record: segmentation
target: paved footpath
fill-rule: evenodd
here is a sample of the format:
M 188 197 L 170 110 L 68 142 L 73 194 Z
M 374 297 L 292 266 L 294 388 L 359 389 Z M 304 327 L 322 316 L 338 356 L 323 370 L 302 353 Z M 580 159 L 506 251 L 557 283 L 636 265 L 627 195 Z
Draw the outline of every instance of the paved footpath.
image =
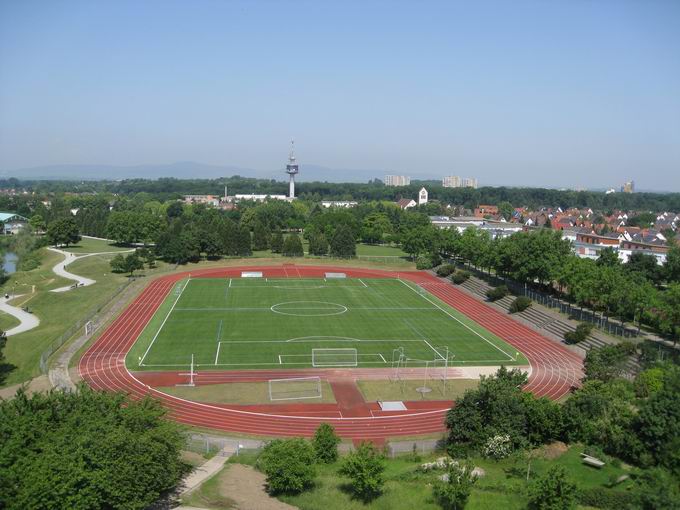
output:
M 20 321 L 19 325 L 13 328 L 9 329 L 6 333 L 7 336 L 12 336 L 31 330 L 39 325 L 40 321 L 34 314 L 26 312 L 20 308 L 11 305 L 6 301 L 23 296 L 19 295 L 12 298 L 0 297 L 0 310 L 8 314 L 13 316 Z
M 200 466 L 196 467 L 182 482 L 182 488 L 179 493 L 185 496 L 197 488 L 220 471 L 233 452 L 229 451 L 226 448 L 219 451 L 216 455 Z
M 60 262 L 53 267 L 53 272 L 57 275 L 61 277 L 75 281 L 77 283 L 51 290 L 51 292 L 65 292 L 77 287 L 93 285 L 97 281 L 92 279 L 80 276 L 70 272 L 64 268 L 77 260 L 88 257 L 99 255 L 126 253 L 134 251 L 134 249 L 121 251 L 109 252 L 99 252 L 76 255 L 70 252 L 51 247 L 48 250 L 61 254 L 65 257 L 64 260 Z

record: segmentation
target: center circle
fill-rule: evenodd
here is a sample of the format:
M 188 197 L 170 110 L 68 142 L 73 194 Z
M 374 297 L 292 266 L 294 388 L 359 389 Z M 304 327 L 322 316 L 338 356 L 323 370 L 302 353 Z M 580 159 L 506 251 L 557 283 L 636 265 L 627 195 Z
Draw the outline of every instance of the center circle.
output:
M 290 301 L 276 304 L 270 307 L 272 312 L 284 315 L 308 317 L 319 316 L 326 316 L 339 315 L 347 312 L 348 308 L 343 305 L 329 302 L 313 301 Z

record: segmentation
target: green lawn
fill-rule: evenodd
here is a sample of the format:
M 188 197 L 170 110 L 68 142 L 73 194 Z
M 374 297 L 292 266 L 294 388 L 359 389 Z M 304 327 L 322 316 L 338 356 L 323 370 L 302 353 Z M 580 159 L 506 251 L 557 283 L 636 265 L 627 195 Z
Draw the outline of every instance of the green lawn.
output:
M 361 243 L 356 245 L 356 252 L 357 256 L 365 256 L 388 257 L 406 257 L 409 256 L 398 247 L 386 245 L 373 245 Z
M 109 264 L 110 256 L 92 256 L 71 264 L 68 269 L 77 274 L 98 280 L 96 284 L 62 293 L 54 293 L 49 290 L 67 285 L 72 282 L 56 276 L 51 269 L 54 264 L 63 259 L 62 255 L 45 250 L 42 253 L 42 265 L 33 271 L 15 272 L 2 288 L 0 292 L 11 292 L 16 281 L 16 294 L 25 294 L 11 302 L 17 306 L 27 306 L 41 321 L 40 325 L 32 330 L 9 338 L 4 352 L 7 363 L 15 366 L 3 384 L 7 385 L 22 382 L 40 374 L 39 365 L 40 356 L 50 343 L 91 310 L 107 303 L 112 293 L 127 280 L 125 276 L 111 274 Z
M 19 320 L 15 318 L 15 317 L 4 312 L 0 311 L 0 330 L 7 331 L 11 329 L 20 324 Z
M 130 250 L 130 247 L 123 247 L 112 244 L 109 241 L 89 238 L 82 238 L 77 244 L 63 249 L 63 250 L 77 254 L 108 252 Z
M 448 351 L 449 365 L 527 364 L 526 360 L 511 347 L 463 315 L 412 284 L 396 279 L 275 279 L 253 278 L 215 279 L 199 278 L 177 282 L 128 355 L 127 362 L 130 368 L 151 370 L 188 366 L 193 354 L 195 365 L 201 369 L 285 368 L 312 367 L 312 349 L 327 349 L 317 353 L 316 366 L 392 367 L 396 349 L 403 348 L 403 366 L 443 368 Z
M 426 381 L 422 379 L 414 379 L 397 381 L 391 380 L 358 380 L 357 384 L 366 401 L 379 401 L 402 400 L 406 401 L 421 400 L 456 400 L 464 394 L 466 390 L 477 388 L 480 380 L 464 379 L 451 379 L 445 380 L 438 378 L 428 378 Z M 433 391 L 423 393 L 416 391 L 424 384 Z
M 431 461 L 443 454 L 430 454 L 416 461 L 409 455 L 386 460 L 384 493 L 367 505 L 352 498 L 347 487 L 348 480 L 337 473 L 341 463 L 317 466 L 317 482 L 311 490 L 297 495 L 285 495 L 278 498 L 303 510 L 409 510 L 414 509 L 433 510 L 441 508 L 433 501 L 431 485 L 443 471 L 421 472 L 418 468 L 421 463 Z M 479 457 L 472 458 L 471 462 L 485 471 L 485 475 L 475 485 L 465 510 L 524 510 L 528 503 L 526 495 L 527 483 L 526 479 L 527 463 L 522 456 L 502 460 L 498 462 Z M 599 488 L 606 492 L 613 489 L 608 488 L 609 481 L 627 473 L 624 468 L 609 464 L 600 470 L 584 465 L 580 459 L 581 445 L 572 445 L 567 452 L 555 459 L 539 458 L 532 461 L 530 477 L 531 481 L 545 473 L 549 467 L 556 464 L 564 466 L 570 479 L 582 489 Z M 229 495 L 219 493 L 219 480 L 227 471 L 223 471 L 214 478 L 214 482 L 192 494 L 192 502 L 203 501 L 203 507 L 219 510 L 229 508 L 227 501 L 219 499 Z M 244 451 L 241 455 L 230 458 L 229 463 L 255 464 L 258 453 L 253 451 Z M 623 491 L 632 483 L 627 480 L 614 489 Z

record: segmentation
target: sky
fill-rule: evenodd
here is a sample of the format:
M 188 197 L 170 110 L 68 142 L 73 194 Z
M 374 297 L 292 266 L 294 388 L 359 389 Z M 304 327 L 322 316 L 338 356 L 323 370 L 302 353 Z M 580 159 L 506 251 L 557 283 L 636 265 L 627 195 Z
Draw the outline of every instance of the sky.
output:
M 142 0 L 88 1 L 0 0 L 0 171 L 59 164 L 139 165 L 191 161 L 277 172 L 285 164 L 290 138 L 295 138 L 302 174 L 306 163 L 334 168 L 367 169 L 366 180 L 391 172 L 418 178 L 456 175 L 477 177 L 480 185 L 540 186 L 578 188 L 617 187 L 633 178 L 638 189 L 680 191 L 680 2 L 675 0 L 413 1 L 280 1 Z

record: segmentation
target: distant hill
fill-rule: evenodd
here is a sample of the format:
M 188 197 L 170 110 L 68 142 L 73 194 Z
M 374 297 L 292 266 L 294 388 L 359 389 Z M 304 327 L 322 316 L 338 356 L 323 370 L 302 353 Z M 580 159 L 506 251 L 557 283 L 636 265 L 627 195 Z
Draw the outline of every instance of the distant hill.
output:
M 0 179 L 13 177 L 25 180 L 118 180 L 139 178 L 144 179 L 157 179 L 163 177 L 170 177 L 180 179 L 198 178 L 211 179 L 236 175 L 247 177 L 281 180 L 285 180 L 286 176 L 283 167 L 269 171 L 259 171 L 254 169 L 232 166 L 211 165 L 189 161 L 168 164 L 124 166 L 106 165 L 55 165 L 27 168 L 11 171 L 0 171 Z M 311 164 L 301 164 L 297 180 L 302 181 L 355 182 L 366 182 L 375 178 L 382 179 L 386 171 L 361 169 L 340 169 Z

